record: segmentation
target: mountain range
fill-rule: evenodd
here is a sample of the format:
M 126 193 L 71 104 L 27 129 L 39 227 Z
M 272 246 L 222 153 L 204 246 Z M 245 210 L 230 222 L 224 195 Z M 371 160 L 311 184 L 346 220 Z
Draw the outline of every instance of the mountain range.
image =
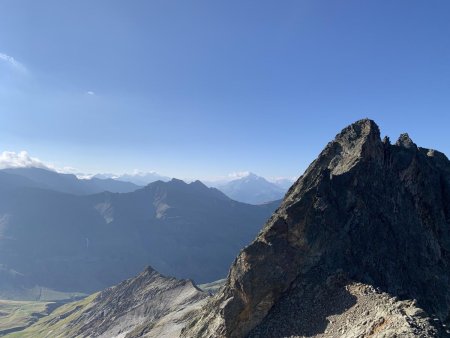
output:
M 67 174 L 59 173 L 46 169 L 31 167 L 24 167 L 22 168 L 10 168 L 0 170 L 0 173 L 10 174 L 10 176 L 4 176 L 4 181 L 13 180 L 22 180 L 23 184 L 28 186 L 56 191 L 76 195 L 85 195 L 103 192 L 105 191 L 116 192 L 131 192 L 141 187 L 128 181 L 122 181 L 109 178 L 102 178 L 80 179 L 76 176 L 72 174 Z M 17 176 L 14 179 L 11 175 Z
M 93 179 L 97 178 L 102 179 L 113 179 L 117 181 L 131 182 L 132 183 L 139 186 L 145 186 L 151 183 L 158 181 L 163 181 L 165 182 L 170 181 L 171 178 L 166 176 L 161 175 L 155 172 L 138 172 L 130 174 L 122 174 L 118 175 L 112 174 L 97 174 L 93 176 Z
M 223 192 L 232 199 L 241 202 L 251 204 L 261 204 L 281 199 L 289 188 L 295 181 L 287 178 L 280 178 L 270 181 L 262 177 L 250 172 L 240 173 L 239 178 L 231 179 L 221 179 L 214 181 L 203 181 L 207 186 L 216 188 Z M 161 175 L 155 172 L 138 172 L 134 174 L 124 174 L 120 175 L 108 174 L 97 174 L 92 178 L 111 179 L 119 181 L 130 182 L 139 186 L 143 186 L 156 181 L 170 181 L 169 177 Z
M 215 295 L 208 294 L 190 282 L 162 276 L 150 267 L 138 275 L 100 293 L 62 307 L 25 330 L 9 337 L 45 337 L 52 333 L 58 337 L 110 337 L 133 338 L 141 337 L 226 338 L 332 337 L 355 338 L 419 337 L 426 338 L 450 336 L 450 209 L 450 162 L 444 154 L 434 150 L 417 147 L 407 134 L 402 134 L 394 145 L 388 138 L 381 139 L 378 125 L 365 118 L 345 128 L 325 148 L 296 183 L 289 190 L 281 204 L 250 245 L 244 247 L 233 262 L 223 285 Z
M 198 282 L 209 282 L 224 277 L 232 260 L 240 249 L 254 237 L 264 222 L 278 206 L 279 202 L 256 206 L 233 201 L 217 189 L 207 187 L 198 181 L 189 184 L 175 179 L 168 182 L 157 181 L 137 190 L 127 193 L 104 192 L 90 195 L 83 194 L 85 180 L 77 180 L 74 176 L 28 169 L 19 171 L 27 175 L 17 175 L 17 170 L 0 171 L 0 298 L 52 299 L 55 295 L 59 298 L 65 294 L 90 293 L 104 288 L 136 274 L 145 266 L 150 264 L 163 273 L 180 278 L 190 278 Z M 55 185 L 55 176 L 68 185 Z

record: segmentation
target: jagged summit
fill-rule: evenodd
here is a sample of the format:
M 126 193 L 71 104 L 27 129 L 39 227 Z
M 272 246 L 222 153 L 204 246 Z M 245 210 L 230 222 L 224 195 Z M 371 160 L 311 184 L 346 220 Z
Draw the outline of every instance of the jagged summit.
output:
M 345 128 L 336 136 L 334 141 L 330 142 L 325 149 L 320 155 L 318 159 L 328 164 L 328 169 L 335 175 L 348 171 L 356 162 L 363 158 L 377 160 L 381 159 L 383 152 L 383 145 L 380 138 L 380 132 L 379 128 L 375 122 L 369 119 L 364 119 L 356 122 Z M 315 167 L 313 162 L 311 167 Z
M 148 275 L 150 275 L 154 273 L 157 273 L 156 270 L 155 270 L 149 265 L 147 265 L 144 269 L 141 274 Z
M 232 266 L 225 286 L 183 332 L 184 337 L 292 337 L 302 336 L 321 337 L 327 326 L 329 316 L 348 313 L 360 299 L 353 291 L 355 284 L 375 289 L 397 299 L 414 300 L 428 315 L 437 317 L 436 322 L 426 321 L 413 327 L 407 320 L 404 325 L 390 313 L 381 314 L 369 306 L 365 317 L 373 319 L 373 331 L 389 335 L 390 330 L 398 324 L 404 337 L 433 337 L 440 335 L 439 321 L 449 323 L 450 310 L 450 163 L 445 156 L 431 156 L 430 150 L 416 147 L 405 133 L 395 145 L 391 145 L 388 139 L 381 140 L 379 127 L 371 120 L 365 118 L 345 128 L 326 147 L 289 191 L 281 206 L 266 224 L 256 240 L 242 251 Z M 340 308 L 324 302 L 319 312 L 311 295 L 321 294 L 323 301 L 327 301 L 327 290 L 333 290 L 332 294 L 342 292 L 347 295 L 348 303 L 339 301 Z M 338 336 L 356 337 L 357 328 L 341 327 Z M 326 323 L 313 328 L 308 325 L 312 321 Z M 337 278 L 340 282 L 339 287 L 329 281 Z M 392 324 L 379 326 L 378 320 Z M 304 304 L 314 304 L 305 309 Z
M 399 138 L 396 143 L 397 146 L 408 148 L 417 148 L 416 144 L 412 141 L 408 134 L 409 133 L 404 133 L 400 135 Z
M 379 138 L 380 132 L 378 125 L 372 120 L 368 118 L 364 118 L 353 123 L 348 126 L 341 131 L 336 137 L 336 139 L 343 138 L 350 134 L 352 138 L 364 137 L 371 134 Z

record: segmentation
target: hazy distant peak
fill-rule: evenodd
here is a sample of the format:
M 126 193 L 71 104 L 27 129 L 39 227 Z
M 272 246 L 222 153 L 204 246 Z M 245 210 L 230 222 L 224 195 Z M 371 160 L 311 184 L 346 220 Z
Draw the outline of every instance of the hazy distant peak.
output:
M 108 178 L 113 179 L 119 181 L 129 182 L 141 186 L 145 186 L 149 184 L 160 180 L 165 182 L 170 181 L 170 177 L 165 176 L 161 175 L 154 171 L 150 171 L 146 172 L 136 170 L 131 173 L 115 174 L 103 173 L 92 176 L 95 178 L 107 179 Z
M 264 177 L 256 175 L 256 174 L 250 172 L 247 176 L 241 178 L 241 179 L 246 180 L 262 180 L 267 181 Z
M 243 172 L 234 174 L 233 175 L 237 178 L 226 183 L 216 186 L 219 189 L 229 197 L 237 201 L 253 204 L 259 204 L 280 199 L 284 196 L 287 188 L 281 187 L 254 173 L 250 172 Z
M 204 183 L 199 180 L 196 180 L 188 184 L 191 185 L 201 187 L 208 188 Z
M 186 185 L 188 184 L 184 181 L 180 179 L 174 178 L 173 178 L 168 182 L 172 184 L 182 185 Z
M 206 190 L 217 191 L 217 189 L 209 187 L 199 180 L 197 180 L 187 183 L 186 181 L 176 178 L 172 178 L 171 180 L 166 182 L 161 180 L 154 182 L 151 183 L 146 187 L 151 188 L 154 186 L 163 187 L 170 187 L 193 190 L 194 189 L 198 191 L 199 189 L 202 190 Z
M 48 168 L 28 167 L 17 167 L 15 168 L 10 168 L 2 169 L 1 172 L 12 174 L 26 178 L 32 182 L 30 186 L 72 194 L 81 195 L 92 194 L 105 191 L 118 192 L 132 192 L 140 187 L 129 182 L 123 182 L 110 179 L 102 179 L 98 178 L 86 179 L 80 179 L 73 174 L 59 173 Z

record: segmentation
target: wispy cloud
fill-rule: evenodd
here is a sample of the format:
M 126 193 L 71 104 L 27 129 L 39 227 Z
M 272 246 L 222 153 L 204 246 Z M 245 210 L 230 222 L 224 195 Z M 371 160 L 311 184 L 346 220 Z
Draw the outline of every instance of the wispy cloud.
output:
M 95 94 L 95 92 L 91 91 L 87 91 L 86 94 L 92 96 L 96 95 Z
M 27 68 L 13 57 L 4 53 L 1 53 L 0 51 L 0 61 L 7 63 L 8 65 L 17 70 L 23 73 L 25 73 L 27 72 Z

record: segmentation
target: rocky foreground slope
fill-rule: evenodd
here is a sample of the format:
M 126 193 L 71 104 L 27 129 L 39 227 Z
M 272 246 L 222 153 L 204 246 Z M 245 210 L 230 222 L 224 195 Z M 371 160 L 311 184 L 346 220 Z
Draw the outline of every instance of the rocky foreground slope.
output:
M 450 163 L 444 154 L 431 150 L 417 147 L 405 133 L 394 145 L 386 138 L 381 141 L 379 127 L 373 121 L 365 119 L 347 127 L 328 145 L 288 192 L 281 206 L 267 223 L 255 241 L 241 252 L 232 266 L 225 286 L 183 330 L 182 337 L 430 337 L 445 336 L 450 317 Z M 338 285 L 329 282 L 338 279 Z
M 83 300 L 65 305 L 57 309 L 49 316 L 42 319 L 35 324 L 23 331 L 9 335 L 8 337 L 53 337 L 99 337 L 106 338 L 119 337 L 124 338 L 147 337 L 155 338 L 164 337 L 178 337 L 180 332 L 193 310 L 198 310 L 204 303 L 208 295 L 193 285 L 191 281 L 165 277 L 148 267 L 140 274 L 134 278 L 125 281 L 116 286 L 112 287 L 88 297 Z

